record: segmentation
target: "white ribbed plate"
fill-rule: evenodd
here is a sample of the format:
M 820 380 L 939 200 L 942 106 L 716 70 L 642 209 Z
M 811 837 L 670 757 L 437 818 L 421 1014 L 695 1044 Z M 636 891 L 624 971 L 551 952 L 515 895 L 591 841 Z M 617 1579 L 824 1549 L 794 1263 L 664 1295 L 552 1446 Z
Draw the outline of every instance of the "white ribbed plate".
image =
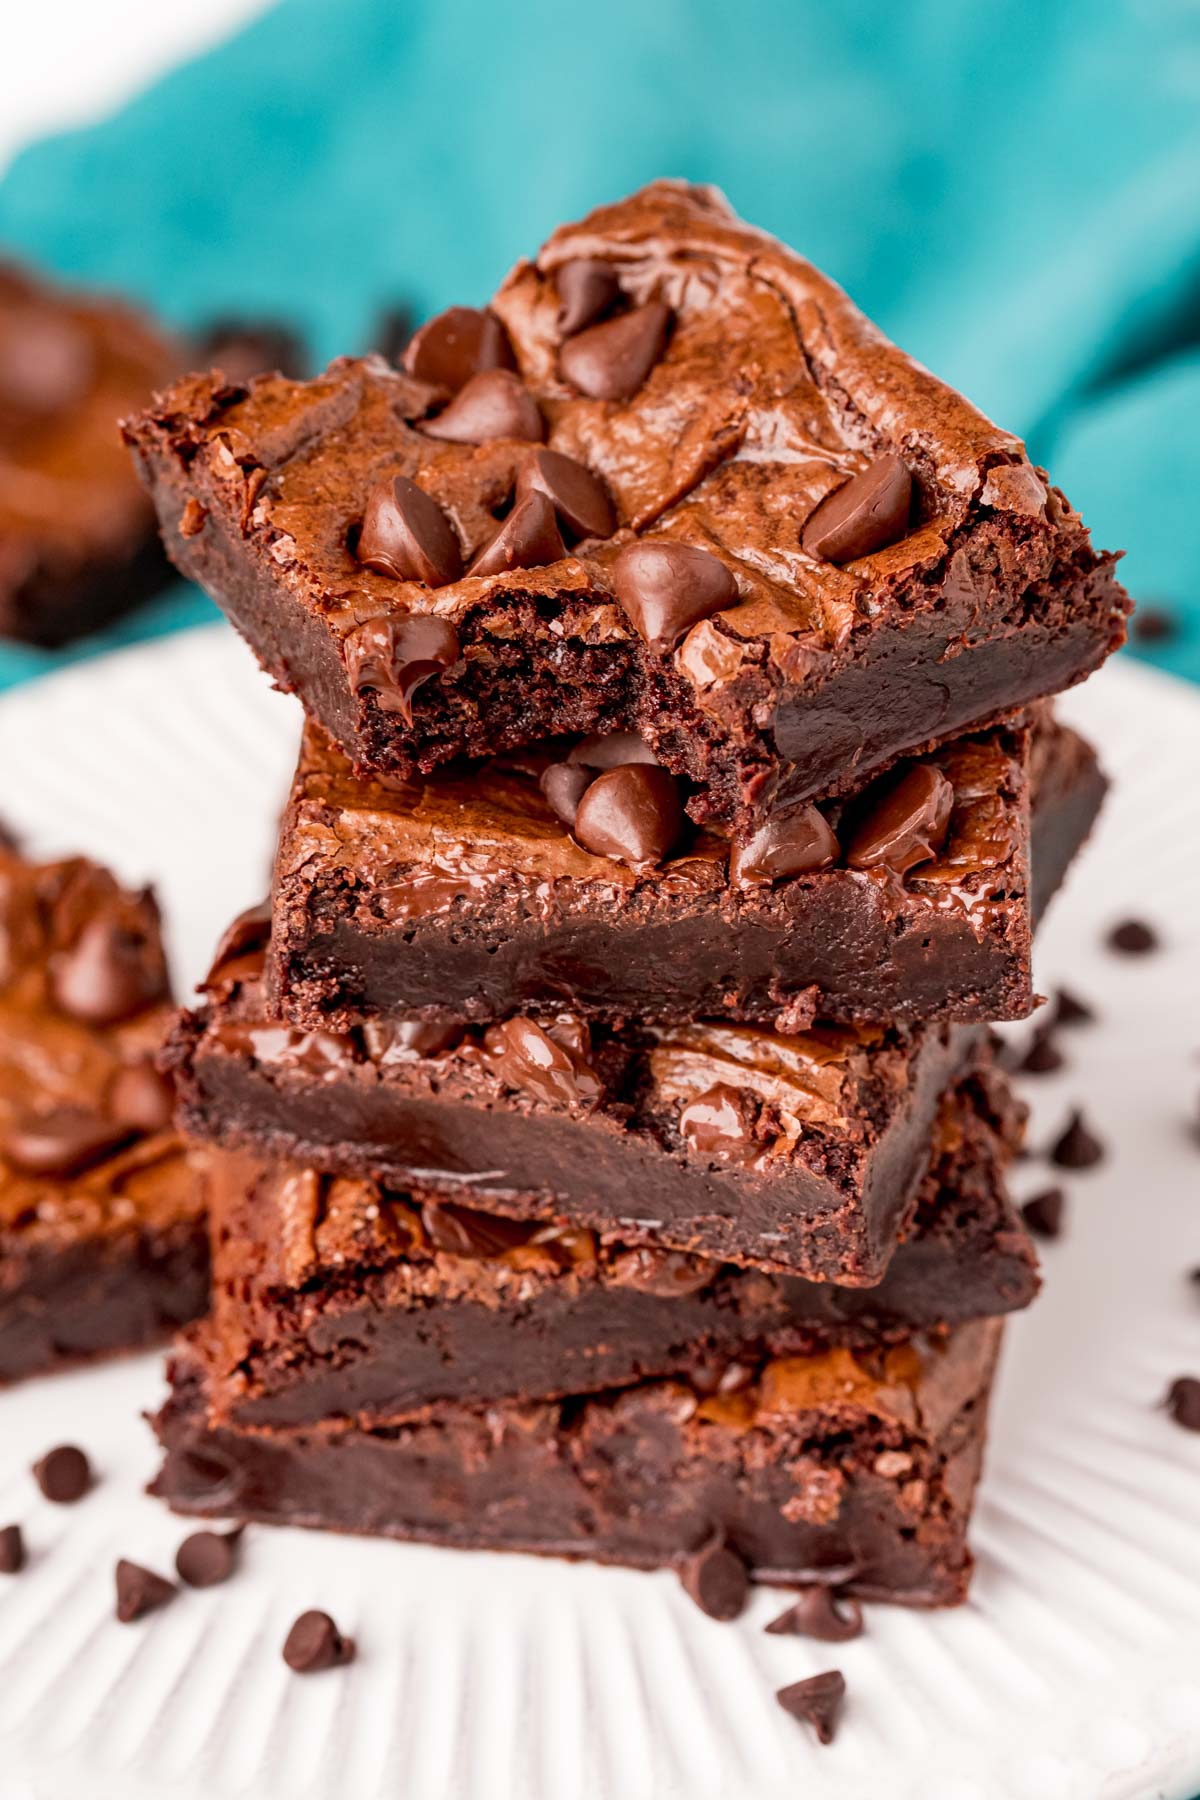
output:
M 1200 696 L 1124 662 L 1063 705 L 1099 745 L 1119 785 L 1100 834 L 1049 919 L 1038 953 L 1043 986 L 1064 980 L 1102 1007 L 1102 1024 L 1064 1036 L 1070 1067 L 1035 1084 L 1034 1144 L 1044 1144 L 1077 1099 L 1111 1143 L 1108 1161 L 1071 1182 L 1070 1232 L 1047 1256 L 1048 1293 L 1011 1332 L 977 1530 L 978 1576 L 967 1607 L 931 1617 L 875 1606 L 862 1639 L 837 1647 L 762 1634 L 781 1600 L 761 1594 L 738 1626 L 714 1625 L 693 1609 L 672 1579 L 258 1529 L 247 1536 L 240 1577 L 129 1628 L 112 1620 L 112 1563 L 123 1553 L 168 1571 L 184 1526 L 139 1493 L 156 1460 L 139 1414 L 161 1391 L 154 1357 L 0 1394 L 0 1522 L 23 1521 L 33 1554 L 26 1573 L 0 1584 L 0 1800 L 312 1800 L 984 1800 L 1183 1800 L 1200 1788 L 1200 1439 L 1171 1424 L 1156 1405 L 1172 1376 L 1200 1370 L 1200 1297 L 1185 1276 L 1200 1260 L 1200 1147 L 1192 1133 L 1200 1090 Z M 221 627 L 162 641 L 27 687 L 0 702 L 0 808 L 40 852 L 83 848 L 161 887 L 182 976 L 195 979 L 223 922 L 261 893 L 297 731 L 295 705 L 271 695 L 243 648 Z M 354 1667 L 306 1680 L 288 1674 L 278 1650 L 291 1616 L 311 1605 L 326 1606 L 361 1645 Z M 775 1687 L 838 1663 L 850 1691 L 838 1741 L 823 1750 L 774 1704 Z M 98 1490 L 74 1510 L 42 1502 L 26 1470 L 34 1455 L 64 1437 L 87 1445 L 102 1472 Z M 1120 959 L 1100 948 L 1104 927 L 1129 913 L 1153 919 L 1167 944 L 1158 956 Z M 1032 1162 L 1020 1171 L 1023 1192 L 1045 1184 L 1050 1171 Z

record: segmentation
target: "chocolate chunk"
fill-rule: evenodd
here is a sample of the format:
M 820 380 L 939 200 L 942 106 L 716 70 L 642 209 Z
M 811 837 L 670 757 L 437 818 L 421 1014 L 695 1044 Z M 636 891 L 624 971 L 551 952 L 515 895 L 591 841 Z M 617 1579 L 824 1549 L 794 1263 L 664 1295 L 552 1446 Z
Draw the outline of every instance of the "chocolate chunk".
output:
M 1066 1128 L 1051 1148 L 1050 1159 L 1058 1166 L 1073 1170 L 1081 1170 L 1097 1165 L 1104 1157 L 1104 1147 L 1085 1125 L 1081 1111 L 1077 1109 L 1071 1115 Z
M 1131 919 L 1120 923 L 1109 932 L 1107 939 L 1108 947 L 1122 954 L 1139 955 L 1155 951 L 1159 946 L 1159 937 L 1150 925 L 1141 920 Z
M 731 850 L 729 871 L 731 881 L 740 886 L 764 885 L 789 876 L 830 868 L 838 861 L 839 847 L 835 835 L 820 811 L 809 802 L 770 816 L 745 842 L 734 844 Z
M 582 463 L 558 452 L 542 448 L 532 452 L 522 464 L 518 474 L 515 492 L 518 499 L 533 491 L 539 491 L 549 499 L 566 528 L 579 538 L 606 538 L 612 534 L 616 522 L 613 506 L 601 482 Z
M 1175 1422 L 1191 1431 L 1200 1431 L 1200 1379 L 1188 1376 L 1175 1378 L 1169 1389 L 1164 1403 Z
M 26 1555 L 22 1531 L 18 1525 L 12 1524 L 0 1529 L 0 1574 L 11 1575 L 18 1573 L 24 1565 Z
M 642 638 L 654 648 L 671 650 L 694 624 L 735 603 L 738 589 L 732 572 L 717 558 L 699 547 L 668 541 L 643 541 L 625 546 L 614 561 L 612 572 L 613 587 L 622 607 Z
M 88 1490 L 92 1481 L 91 1465 L 84 1452 L 74 1445 L 62 1445 L 51 1450 L 33 1465 L 33 1474 L 40 1490 L 46 1499 L 59 1504 L 72 1504 L 81 1499 Z
M 581 393 L 593 399 L 612 401 L 628 399 L 639 389 L 662 353 L 671 316 L 670 309 L 663 302 L 653 301 L 569 336 L 560 347 L 558 363 L 561 376 Z
M 111 1118 L 118 1123 L 145 1133 L 153 1133 L 167 1129 L 172 1123 L 175 1098 L 173 1086 L 169 1079 L 156 1069 L 153 1059 L 145 1057 L 119 1071 L 109 1087 L 106 1105 Z
M 1036 1195 L 1022 1205 L 1020 1210 L 1026 1224 L 1037 1236 L 1050 1240 L 1056 1239 L 1061 1235 L 1066 1205 L 1066 1197 L 1062 1188 L 1050 1188 Z
M 1131 623 L 1131 631 L 1135 640 L 1142 643 L 1163 643 L 1171 640 L 1178 634 L 1178 622 L 1175 616 L 1165 609 L 1138 605 L 1134 612 Z
M 435 589 L 460 579 L 463 567 L 461 551 L 451 524 L 436 501 L 405 476 L 395 475 L 379 483 L 370 494 L 355 552 L 358 561 L 375 572 L 398 579 L 412 579 Z
M 507 335 L 499 319 L 489 311 L 458 306 L 450 308 L 428 321 L 413 335 L 404 353 L 404 368 L 416 379 L 456 392 L 472 377 L 482 371 L 514 368 L 515 362 Z
M 679 1565 L 680 1582 L 691 1599 L 707 1615 L 719 1621 L 730 1621 L 738 1617 L 744 1609 L 749 1595 L 749 1575 L 744 1561 L 717 1535 L 699 1551 Z
M 621 861 L 637 869 L 659 864 L 678 842 L 683 826 L 684 814 L 678 786 L 673 776 L 659 766 L 640 764 L 625 765 L 603 772 L 588 786 L 577 807 L 573 832 L 580 845 L 596 854 Z
M 683 1106 L 679 1122 L 680 1130 L 689 1147 L 698 1154 L 745 1160 L 754 1153 L 756 1111 L 748 1095 L 726 1083 L 717 1083 Z
M 1041 1074 L 1055 1072 L 1063 1067 L 1066 1059 L 1053 1041 L 1051 1026 L 1036 1030 L 1027 1049 L 1016 1065 L 1019 1071 L 1029 1074 Z
M 912 498 L 912 479 L 908 468 L 898 456 L 887 453 L 822 500 L 806 522 L 801 537 L 802 548 L 811 556 L 840 565 L 870 554 L 898 541 L 907 534 Z
M 584 766 L 567 763 L 558 763 L 548 766 L 542 773 L 539 783 L 542 792 L 557 817 L 569 828 L 573 827 L 579 802 L 593 779 L 593 772 Z
M 485 1058 L 501 1082 L 526 1091 L 541 1100 L 573 1106 L 594 1104 L 602 1096 L 602 1085 L 587 1060 L 585 1042 L 573 1043 L 571 1033 L 559 1029 L 555 1036 L 529 1018 L 517 1016 L 490 1028 L 484 1033 L 483 1046 Z
M 116 1566 L 116 1616 L 120 1622 L 130 1623 L 165 1605 L 174 1598 L 177 1590 L 171 1582 L 144 1567 L 126 1559 L 120 1559 Z
M 27 1114 L 13 1122 L 0 1137 L 0 1153 L 13 1167 L 30 1176 L 60 1178 L 75 1174 L 103 1159 L 128 1141 L 134 1128 L 121 1120 L 104 1117 L 83 1106 L 64 1105 L 41 1114 Z
M 370 1055 L 382 1061 L 392 1058 L 434 1058 L 455 1047 L 464 1035 L 464 1026 L 450 1014 L 442 1017 L 414 1017 L 385 1022 L 377 1020 L 366 1021 L 362 1027 Z
M 944 843 L 954 802 L 954 787 L 940 771 L 925 763 L 912 767 L 874 803 L 855 832 L 846 853 L 846 863 L 850 868 L 863 869 L 883 866 L 901 874 L 936 856 Z
M 62 414 L 86 395 L 95 377 L 95 352 L 86 330 L 73 319 L 44 306 L 8 307 L 0 327 L 0 412 L 9 411 L 29 421 L 44 421 Z
M 373 619 L 356 628 L 345 640 L 345 656 L 354 693 L 370 688 L 375 692 L 378 705 L 386 712 L 398 711 L 409 726 L 413 723 L 412 698 L 421 685 L 459 659 L 459 641 L 453 625 L 436 615 L 401 614 L 395 617 Z
M 1054 1026 L 1070 1027 L 1094 1022 L 1096 1014 L 1090 1006 L 1068 990 L 1060 987 L 1056 991 L 1052 1020 Z
M 623 1252 L 612 1260 L 611 1279 L 616 1285 L 663 1298 L 685 1298 L 701 1291 L 711 1283 L 721 1267 L 717 1262 L 688 1254 L 638 1246 Z
M 49 974 L 50 994 L 58 1010 L 88 1025 L 107 1026 L 121 1021 L 166 995 L 166 973 L 158 933 L 136 928 L 126 920 L 101 915 L 85 923 L 73 947 L 53 960 Z
M 223 1533 L 203 1529 L 190 1535 L 181 1543 L 176 1553 L 175 1564 L 178 1575 L 186 1585 L 196 1588 L 205 1588 L 220 1584 L 229 1578 L 236 1566 L 238 1545 L 242 1534 L 240 1528 Z
M 649 746 L 640 735 L 632 731 L 614 731 L 606 734 L 594 733 L 579 740 L 569 751 L 566 759 L 569 764 L 582 766 L 593 771 L 607 770 L 631 764 L 657 765 L 657 759 Z
M 857 1600 L 848 1596 L 839 1596 L 835 1589 L 826 1585 L 814 1585 L 802 1590 L 794 1603 L 764 1628 L 768 1633 L 778 1635 L 799 1635 L 830 1642 L 849 1641 L 861 1635 L 863 1628 L 862 1610 Z
M 780 1705 L 794 1718 L 813 1727 L 819 1742 L 827 1745 L 832 1742 L 845 1692 L 845 1679 L 839 1670 L 829 1670 L 778 1689 L 776 1697 Z
M 544 435 L 544 422 L 535 400 L 516 374 L 500 367 L 474 375 L 436 418 L 425 421 L 421 428 L 426 435 L 440 440 L 478 445 L 501 439 L 540 442 Z
M 309 1610 L 300 1615 L 290 1629 L 283 1647 L 283 1659 L 292 1670 L 302 1673 L 318 1672 L 347 1664 L 355 1657 L 355 1642 L 341 1635 L 331 1617 L 323 1611 Z
M 534 569 L 561 560 L 566 553 L 552 504 L 544 494 L 535 491 L 518 500 L 496 534 L 474 559 L 467 572 L 470 576 L 489 577 L 504 574 L 519 569 Z
M 422 1226 L 435 1249 L 456 1256 L 470 1258 L 489 1258 L 502 1255 L 508 1250 L 524 1245 L 538 1228 L 533 1224 L 478 1212 L 446 1202 L 440 1203 L 426 1202 L 421 1209 Z
M 615 272 L 611 264 L 601 259 L 581 258 L 567 263 L 558 269 L 554 279 L 560 303 L 557 319 L 558 330 L 564 338 L 575 334 L 598 319 L 618 298 L 620 291 Z

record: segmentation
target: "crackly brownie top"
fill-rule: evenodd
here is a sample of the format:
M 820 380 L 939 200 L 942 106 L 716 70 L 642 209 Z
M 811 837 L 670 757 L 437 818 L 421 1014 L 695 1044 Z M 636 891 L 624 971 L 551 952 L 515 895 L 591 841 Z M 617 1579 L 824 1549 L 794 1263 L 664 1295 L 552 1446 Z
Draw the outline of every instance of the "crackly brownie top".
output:
M 173 1095 L 153 1064 L 172 1012 L 157 909 L 151 893 L 123 890 L 108 871 L 82 858 L 35 865 L 0 841 L 0 1249 L 22 1248 L 118 1227 L 132 1219 L 164 1224 L 199 1208 L 180 1143 L 171 1129 Z

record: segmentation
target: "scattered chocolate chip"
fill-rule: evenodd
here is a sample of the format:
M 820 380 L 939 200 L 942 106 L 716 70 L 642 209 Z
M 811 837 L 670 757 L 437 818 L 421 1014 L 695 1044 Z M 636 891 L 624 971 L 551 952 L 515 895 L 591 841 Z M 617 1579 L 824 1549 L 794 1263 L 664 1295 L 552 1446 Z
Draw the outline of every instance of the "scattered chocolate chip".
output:
M 656 765 L 657 760 L 651 748 L 639 734 L 631 731 L 614 731 L 606 734 L 594 733 L 579 740 L 569 751 L 566 759 L 569 764 L 582 766 L 596 772 L 636 763 Z
M 1188 1376 L 1175 1378 L 1170 1387 L 1164 1403 L 1171 1416 L 1176 1423 L 1191 1431 L 1200 1431 L 1200 1379 Z
M 723 562 L 700 547 L 669 541 L 641 541 L 623 547 L 612 566 L 612 581 L 617 598 L 635 628 L 647 643 L 658 649 L 672 649 L 694 624 L 734 604 L 737 598 L 736 580 Z
M 370 688 L 375 694 L 378 705 L 385 711 L 399 711 L 406 724 L 412 725 L 412 699 L 421 685 L 459 659 L 459 641 L 452 624 L 435 615 L 403 614 L 395 617 L 371 619 L 350 633 L 344 643 L 347 666 L 354 693 Z
M 447 1202 L 425 1202 L 421 1210 L 422 1227 L 435 1249 L 454 1256 L 469 1258 L 492 1258 L 526 1243 L 537 1229 L 536 1225 L 475 1211 Z
M 1159 946 L 1159 937 L 1150 925 L 1140 920 L 1131 919 L 1120 923 L 1109 932 L 1107 942 L 1111 949 L 1122 954 L 1139 955 L 1155 951 Z
M 534 569 L 561 560 L 566 553 L 552 504 L 543 493 L 534 490 L 518 501 L 489 543 L 481 549 L 468 568 L 467 575 L 479 577 L 497 576 L 519 569 Z
M 358 561 L 375 572 L 400 580 L 415 580 L 433 589 L 459 580 L 463 569 L 461 550 L 451 524 L 437 502 L 407 477 L 396 475 L 380 482 L 370 494 L 355 551 Z
M 483 1053 L 498 1079 L 552 1104 L 584 1105 L 596 1102 L 603 1091 L 601 1082 L 588 1061 L 586 1030 L 573 1031 L 558 1024 L 547 1030 L 529 1018 L 518 1016 L 488 1028 L 483 1037 Z
M 1132 634 L 1136 641 L 1143 643 L 1160 643 L 1172 640 L 1178 634 L 1178 622 L 1175 616 L 1165 609 L 1138 605 L 1135 610 L 1131 623 Z
M 177 1591 L 174 1584 L 152 1571 L 127 1559 L 120 1559 L 116 1566 L 116 1616 L 119 1621 L 125 1623 L 135 1622 L 151 1611 L 159 1609 L 173 1599 Z
M 1062 1188 L 1052 1188 L 1041 1192 L 1021 1205 L 1021 1214 L 1026 1224 L 1037 1236 L 1054 1241 L 1061 1235 L 1066 1207 L 1066 1197 Z
M 105 1117 L 82 1106 L 64 1105 L 41 1114 L 27 1114 L 17 1118 L 0 1136 L 0 1153 L 11 1165 L 26 1175 L 59 1178 L 79 1173 L 127 1143 L 134 1129 L 127 1122 Z
M 558 331 L 567 338 L 596 321 L 618 298 L 620 291 L 616 275 L 611 264 L 600 259 L 580 258 L 565 264 L 556 271 L 555 284 L 560 303 L 557 319 Z
M 175 1564 L 178 1575 L 186 1585 L 196 1588 L 205 1588 L 220 1584 L 230 1577 L 236 1565 L 238 1546 L 242 1533 L 239 1528 L 223 1533 L 207 1530 L 194 1532 L 181 1543 L 176 1553 Z
M 1053 1041 L 1052 1026 L 1036 1030 L 1027 1049 L 1015 1065 L 1019 1071 L 1028 1074 L 1042 1074 L 1054 1072 L 1062 1068 L 1066 1059 Z
M 660 301 L 652 301 L 601 323 L 591 326 L 565 339 L 560 349 L 558 363 L 560 375 L 586 397 L 614 402 L 630 398 L 642 385 L 662 353 L 671 316 L 670 309 Z
M 1071 1027 L 1094 1022 L 1096 1014 L 1090 1006 L 1067 989 L 1059 987 L 1056 991 L 1052 1020 L 1054 1026 Z
M 805 524 L 801 537 L 802 547 L 810 555 L 839 565 L 876 552 L 901 539 L 907 534 L 912 498 L 912 476 L 902 459 L 892 453 L 879 458 L 820 502 Z
M 24 1565 L 26 1556 L 23 1535 L 20 1527 L 15 1524 L 0 1528 L 0 1574 L 11 1575 L 18 1573 Z
M 142 1132 L 151 1133 L 167 1129 L 173 1120 L 175 1096 L 171 1081 L 158 1071 L 152 1058 L 146 1057 L 118 1071 L 109 1088 L 107 1098 L 107 1110 L 114 1121 Z
M 413 335 L 404 353 L 404 368 L 417 379 L 457 393 L 476 373 L 494 369 L 513 369 L 514 361 L 511 346 L 500 320 L 489 311 L 463 307 L 451 307 L 430 320 Z
M 318 1672 L 350 1663 L 356 1654 L 354 1640 L 342 1636 L 331 1617 L 323 1611 L 309 1610 L 300 1615 L 290 1629 L 283 1647 L 283 1659 L 292 1670 L 301 1673 Z
M 601 482 L 581 462 L 555 451 L 541 448 L 530 453 L 519 469 L 515 491 L 518 501 L 530 492 L 539 491 L 546 496 L 569 531 L 579 538 L 607 538 L 612 534 L 616 522 L 613 506 Z
M 811 804 L 802 804 L 772 815 L 744 842 L 734 843 L 731 849 L 729 870 L 731 882 L 740 886 L 762 885 L 798 874 L 831 868 L 838 860 L 839 848 L 835 835 L 820 811 Z
M 58 1504 L 73 1504 L 85 1495 L 92 1483 L 91 1466 L 85 1453 L 74 1445 L 62 1445 L 51 1450 L 34 1464 L 32 1472 L 40 1490 L 46 1499 Z
M 744 1560 L 717 1534 L 702 1549 L 679 1564 L 679 1578 L 686 1592 L 696 1605 L 709 1616 L 720 1621 L 730 1621 L 738 1617 L 744 1609 L 749 1595 L 749 1576 Z
M 794 1718 L 813 1727 L 819 1742 L 826 1745 L 832 1742 L 845 1692 L 845 1681 L 841 1671 L 831 1670 L 796 1682 L 778 1690 L 776 1697 L 780 1705 Z
M 1077 1109 L 1071 1114 L 1067 1126 L 1051 1148 L 1049 1159 L 1058 1166 L 1073 1170 L 1082 1170 L 1097 1165 L 1104 1157 L 1104 1147 L 1084 1123 L 1082 1112 Z
M 805 1636 L 828 1642 L 850 1641 L 862 1634 L 863 1616 L 860 1604 L 852 1597 L 839 1595 L 836 1589 L 826 1585 L 813 1585 L 802 1590 L 794 1603 L 764 1628 L 769 1634 Z
M 845 858 L 848 867 L 862 869 L 884 866 L 901 875 L 935 856 L 944 844 L 954 801 L 954 787 L 940 771 L 927 764 L 917 764 L 886 790 L 883 796 L 874 802 L 851 839 Z
M 539 783 L 542 792 L 557 817 L 569 828 L 573 827 L 579 802 L 593 778 L 593 772 L 584 766 L 567 763 L 557 763 L 547 767 L 541 775 Z
M 725 1083 L 717 1083 L 684 1105 L 680 1115 L 680 1130 L 689 1147 L 698 1154 L 742 1158 L 754 1151 L 756 1110 L 747 1094 Z
M 544 422 L 535 400 L 516 374 L 506 369 L 495 368 L 474 375 L 437 416 L 424 422 L 421 428 L 427 436 L 446 441 L 479 445 L 501 439 L 540 442 L 544 435 Z
M 721 1265 L 710 1260 L 684 1253 L 637 1246 L 612 1258 L 611 1280 L 617 1285 L 662 1298 L 684 1298 L 699 1292 L 711 1283 Z
M 49 973 L 50 994 L 56 1007 L 69 1016 L 88 1025 L 107 1026 L 121 1021 L 166 995 L 166 974 L 160 939 L 155 931 L 138 929 L 127 919 L 99 916 L 86 923 L 72 948 L 53 959 Z
M 684 818 L 679 789 L 674 777 L 656 765 L 637 763 L 618 767 L 599 774 L 587 788 L 578 805 L 573 828 L 578 843 L 595 854 L 621 861 L 637 869 L 660 863 L 680 839 Z

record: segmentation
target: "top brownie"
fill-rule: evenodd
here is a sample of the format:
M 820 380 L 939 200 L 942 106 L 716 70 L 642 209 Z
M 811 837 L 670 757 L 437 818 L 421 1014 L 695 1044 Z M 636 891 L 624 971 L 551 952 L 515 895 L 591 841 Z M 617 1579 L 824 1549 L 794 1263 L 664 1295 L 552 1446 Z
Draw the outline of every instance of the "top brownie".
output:
M 737 829 L 769 809 L 860 782 L 874 770 L 1081 679 L 1122 641 L 1128 600 L 1077 515 L 1010 436 L 884 339 L 835 285 L 774 239 L 740 222 L 715 191 L 662 181 L 553 234 L 534 262 L 518 264 L 486 312 L 452 308 L 416 334 L 399 373 L 377 359 L 342 359 L 314 381 L 183 381 L 127 426 L 174 561 L 218 599 L 280 685 L 293 690 L 360 768 L 406 774 L 456 756 L 501 753 L 554 734 L 638 729 L 664 766 L 695 783 L 689 807 L 697 821 Z

